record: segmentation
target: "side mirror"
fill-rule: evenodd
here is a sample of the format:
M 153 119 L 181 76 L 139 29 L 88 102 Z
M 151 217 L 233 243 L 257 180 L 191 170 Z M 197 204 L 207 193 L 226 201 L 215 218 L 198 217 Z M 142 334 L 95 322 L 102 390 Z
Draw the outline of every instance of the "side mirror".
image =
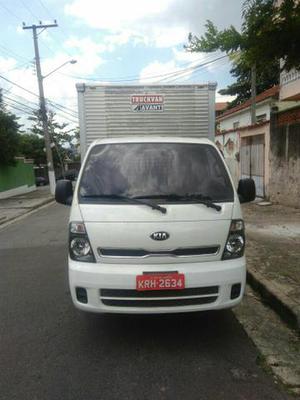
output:
M 56 182 L 55 198 L 56 202 L 66 205 L 71 205 L 73 197 L 73 189 L 72 182 L 68 180 L 60 180 Z
M 247 179 L 243 179 L 239 180 L 239 182 L 237 192 L 239 197 L 240 203 L 244 203 L 254 201 L 256 196 L 256 191 L 255 184 L 254 180 L 250 178 L 245 178 Z

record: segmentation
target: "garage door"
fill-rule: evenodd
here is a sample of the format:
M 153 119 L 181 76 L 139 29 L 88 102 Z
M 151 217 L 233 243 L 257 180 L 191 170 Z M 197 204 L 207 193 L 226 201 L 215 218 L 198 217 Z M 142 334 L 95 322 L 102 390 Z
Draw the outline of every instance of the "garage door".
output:
M 241 138 L 241 151 L 240 155 L 241 167 L 241 178 L 251 178 L 255 181 L 256 187 L 256 193 L 258 197 L 264 197 L 265 195 L 264 180 L 265 182 L 264 159 L 264 134 L 249 137 Z

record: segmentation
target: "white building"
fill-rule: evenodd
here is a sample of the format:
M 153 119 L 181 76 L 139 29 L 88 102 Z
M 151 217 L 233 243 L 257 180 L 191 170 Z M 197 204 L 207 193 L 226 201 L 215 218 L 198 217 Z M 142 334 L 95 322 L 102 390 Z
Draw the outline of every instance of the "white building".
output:
M 270 118 L 272 107 L 276 106 L 278 102 L 279 92 L 279 86 L 275 86 L 256 96 L 256 124 L 251 125 L 251 100 L 226 111 L 217 118 L 217 131 L 215 140 L 219 148 L 223 151 L 225 159 L 234 180 L 237 186 L 239 178 L 251 177 L 255 180 L 258 197 L 269 197 L 269 185 L 270 173 L 269 160 L 270 138 Z

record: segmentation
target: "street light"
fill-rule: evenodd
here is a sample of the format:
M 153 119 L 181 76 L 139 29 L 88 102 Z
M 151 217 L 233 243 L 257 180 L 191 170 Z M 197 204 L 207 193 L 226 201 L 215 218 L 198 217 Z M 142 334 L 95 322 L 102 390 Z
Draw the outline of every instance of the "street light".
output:
M 56 68 L 46 75 L 41 77 L 43 78 L 42 79 L 48 78 L 47 77 L 61 68 L 67 64 L 73 64 L 77 63 L 77 60 L 71 59 L 73 60 L 69 60 L 65 62 Z

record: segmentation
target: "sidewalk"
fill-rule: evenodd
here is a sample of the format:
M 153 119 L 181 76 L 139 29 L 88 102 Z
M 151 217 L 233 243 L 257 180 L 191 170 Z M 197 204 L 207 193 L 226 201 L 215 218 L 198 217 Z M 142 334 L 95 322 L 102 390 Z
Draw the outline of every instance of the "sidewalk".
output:
M 0 199 L 0 226 L 19 217 L 28 213 L 35 209 L 53 201 L 54 199 L 49 190 L 49 186 L 45 186 L 41 187 L 38 187 L 36 191 L 32 192 L 22 195 L 16 196 L 6 199 Z
M 263 206 L 258 203 L 243 204 L 243 210 L 246 226 L 247 249 L 246 254 L 247 258 L 248 276 L 248 281 L 255 290 L 259 291 L 265 301 L 292 327 L 297 330 L 300 330 L 300 209 L 291 208 L 279 205 L 267 205 Z

